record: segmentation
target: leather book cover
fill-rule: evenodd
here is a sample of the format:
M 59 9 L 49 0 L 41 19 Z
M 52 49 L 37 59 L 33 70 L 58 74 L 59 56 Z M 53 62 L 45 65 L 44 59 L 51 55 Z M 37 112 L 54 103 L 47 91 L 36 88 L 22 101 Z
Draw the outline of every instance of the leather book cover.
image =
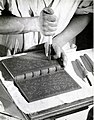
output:
M 50 74 L 51 73 L 42 76 L 26 79 L 19 81 L 21 80 L 15 80 L 15 83 L 16 85 L 19 89 L 22 94 L 26 99 L 29 102 L 31 102 L 42 99 L 49 97 L 50 97 L 60 94 L 67 92 L 68 92 L 82 88 L 73 80 L 73 78 L 64 70 L 59 70 L 61 71 L 54 72 Z
M 30 73 L 32 72 L 33 73 L 37 71 L 45 69 L 44 70 L 47 68 L 48 69 L 49 67 L 60 66 L 56 60 L 53 60 L 49 61 L 45 55 L 46 54 L 43 54 L 41 50 L 39 51 L 30 52 L 25 55 L 19 56 L 20 57 L 15 57 L 3 60 L 2 63 L 6 69 L 7 69 L 14 79 L 16 79 L 14 78 L 21 75 L 25 75 L 25 74 L 30 72 Z
M 15 84 L 19 89 L 19 90 L 28 102 L 31 102 L 42 99 L 56 95 L 67 92 L 82 88 L 73 80 L 73 79 L 59 64 L 57 60 L 53 60 L 49 61 L 43 52 L 43 51 L 40 50 L 38 51 L 29 52 L 25 55 L 20 56 L 7 59 L 3 60 L 2 63 L 3 65 L 9 73 L 13 79 Z

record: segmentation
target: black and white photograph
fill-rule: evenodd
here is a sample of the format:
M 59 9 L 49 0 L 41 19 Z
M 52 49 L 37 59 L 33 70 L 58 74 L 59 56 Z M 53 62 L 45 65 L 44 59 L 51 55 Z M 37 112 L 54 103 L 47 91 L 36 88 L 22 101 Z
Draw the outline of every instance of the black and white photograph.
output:
M 0 120 L 94 120 L 94 63 L 93 24 L 94 4 L 93 0 L 0 0 Z

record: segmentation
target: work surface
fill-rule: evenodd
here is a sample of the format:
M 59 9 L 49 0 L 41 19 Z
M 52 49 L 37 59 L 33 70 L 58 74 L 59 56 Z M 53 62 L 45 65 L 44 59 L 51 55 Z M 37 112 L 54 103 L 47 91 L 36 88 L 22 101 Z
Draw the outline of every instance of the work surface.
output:
M 68 60 L 67 67 L 66 65 L 65 69 L 70 75 L 82 88 L 83 89 L 75 90 L 75 91 L 62 94 L 57 95 L 53 97 L 51 97 L 44 99 L 36 101 L 29 103 L 23 98 L 18 90 L 13 84 L 13 82 L 9 81 L 3 81 L 5 80 L 1 78 L 2 80 L 2 82 L 7 89 L 9 93 L 12 97 L 13 100 L 20 110 L 27 114 L 32 114 L 32 118 L 36 119 L 40 118 L 40 119 L 55 115 L 60 113 L 60 114 L 65 111 L 65 112 L 68 112 L 68 107 L 70 111 L 70 106 L 71 108 L 71 110 L 75 108 L 76 110 L 76 105 L 83 107 L 92 104 L 93 89 L 93 86 L 89 86 L 89 84 L 84 82 L 81 78 L 78 77 L 74 71 L 73 67 L 72 66 L 71 61 L 75 61 L 73 60 L 78 59 L 81 61 L 80 57 L 79 56 L 84 54 L 85 53 L 89 55 L 92 59 L 92 61 L 94 57 L 93 54 L 94 51 L 92 49 L 88 49 L 88 50 L 79 51 L 75 52 L 67 53 Z M 89 77 L 91 81 L 92 85 L 94 85 L 93 75 L 89 72 Z M 13 115 L 11 108 L 9 108 L 9 113 L 12 113 Z M 3 98 L 4 98 L 3 94 L 0 94 L 2 99 Z M 39 113 L 39 115 L 37 114 L 34 115 L 34 118 L 33 115 L 34 113 Z M 6 96 L 5 95 L 5 100 L 7 100 Z M 73 103 L 72 105 L 70 104 Z M 3 59 L 5 59 L 4 57 Z M 65 106 L 65 110 L 64 109 Z M 65 104 L 66 103 L 68 104 Z

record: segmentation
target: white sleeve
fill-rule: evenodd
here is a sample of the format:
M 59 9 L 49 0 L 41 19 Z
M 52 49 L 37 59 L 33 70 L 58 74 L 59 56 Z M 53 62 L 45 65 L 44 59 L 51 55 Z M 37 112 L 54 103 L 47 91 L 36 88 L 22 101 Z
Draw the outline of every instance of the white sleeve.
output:
M 94 10 L 93 6 L 93 0 L 82 0 L 80 4 L 79 5 L 78 10 L 77 8 L 76 14 L 83 14 L 94 13 L 94 12 L 93 8 Z
M 1 14 L 1 13 L 4 8 L 3 0 L 0 0 L 0 16 Z

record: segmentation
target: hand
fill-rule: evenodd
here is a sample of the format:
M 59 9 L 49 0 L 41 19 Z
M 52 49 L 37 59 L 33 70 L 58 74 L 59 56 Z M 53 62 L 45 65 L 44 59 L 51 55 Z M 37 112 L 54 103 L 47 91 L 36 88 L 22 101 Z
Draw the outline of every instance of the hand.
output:
M 55 51 L 56 55 L 54 56 L 55 59 L 57 59 L 57 58 L 62 58 L 64 67 L 65 66 L 67 65 L 67 57 L 64 51 L 63 48 L 62 48 L 64 44 L 63 44 L 63 42 L 59 42 L 60 38 L 62 37 L 60 35 L 57 35 L 57 36 L 53 37 L 52 46 L 53 46 L 54 51 Z M 63 39 L 63 38 L 62 39 Z M 62 40 L 63 41 L 63 40 Z
M 63 49 L 57 44 L 54 44 L 53 42 L 52 46 L 55 52 L 55 55 L 52 57 L 55 59 L 61 58 L 62 62 L 62 65 L 65 66 L 67 65 L 67 57 Z M 44 46 L 46 51 L 45 50 L 45 54 L 47 50 L 48 52 L 48 45 L 50 44 L 46 43 L 45 44 Z
M 41 31 L 43 35 L 48 36 L 53 36 L 53 35 L 57 29 L 57 19 L 55 15 L 54 16 L 54 11 L 50 8 L 45 8 L 41 11 L 39 19 L 40 28 L 40 32 Z
M 63 66 L 65 66 L 67 65 L 67 57 L 63 49 L 61 48 L 59 48 L 61 47 L 56 44 L 53 44 L 53 48 L 56 54 L 53 56 L 55 60 L 56 59 L 61 58 L 61 60 L 63 63 L 62 62 Z

